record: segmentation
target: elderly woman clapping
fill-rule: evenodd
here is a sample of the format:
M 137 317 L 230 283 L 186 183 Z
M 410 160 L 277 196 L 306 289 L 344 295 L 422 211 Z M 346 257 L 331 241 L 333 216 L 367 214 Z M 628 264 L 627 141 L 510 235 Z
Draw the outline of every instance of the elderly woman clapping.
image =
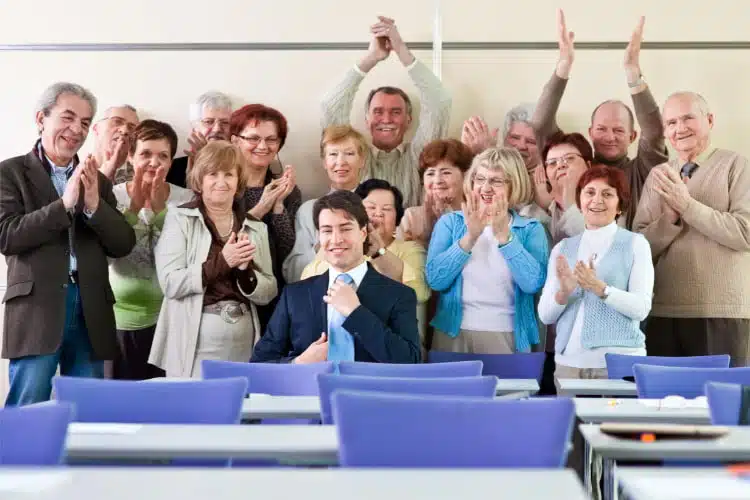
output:
M 189 175 L 188 184 L 198 196 L 196 200 L 168 211 L 163 231 L 155 252 L 158 278 L 165 296 L 158 322 L 149 362 L 164 369 L 168 376 L 200 378 L 202 359 L 248 361 L 255 343 L 261 335 L 256 306 L 268 304 L 277 294 L 277 284 L 273 273 L 266 225 L 243 212 L 241 200 L 247 181 L 247 169 L 244 157 L 239 148 L 225 141 L 212 141 L 199 151 Z

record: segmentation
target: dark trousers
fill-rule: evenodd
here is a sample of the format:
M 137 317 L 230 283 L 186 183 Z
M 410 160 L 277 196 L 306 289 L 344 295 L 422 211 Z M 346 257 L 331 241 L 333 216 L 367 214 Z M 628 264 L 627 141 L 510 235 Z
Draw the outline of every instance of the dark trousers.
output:
M 10 389 L 5 404 L 7 406 L 21 406 L 49 400 L 51 395 L 51 381 L 57 370 L 59 363 L 61 375 L 103 378 L 103 361 L 95 360 L 84 319 L 78 285 L 70 282 L 67 287 L 65 324 L 63 328 L 61 344 L 55 352 L 50 354 L 27 356 L 10 360 L 9 369 Z
M 731 355 L 731 367 L 749 366 L 750 358 L 750 319 L 718 318 L 668 318 L 651 316 L 648 320 L 646 331 L 646 340 L 647 354 L 655 356 L 690 356 L 727 354 Z
M 117 330 L 118 351 L 112 365 L 112 378 L 122 380 L 142 380 L 166 376 L 162 369 L 149 364 L 148 360 L 154 336 L 156 325 L 153 326 L 137 330 Z

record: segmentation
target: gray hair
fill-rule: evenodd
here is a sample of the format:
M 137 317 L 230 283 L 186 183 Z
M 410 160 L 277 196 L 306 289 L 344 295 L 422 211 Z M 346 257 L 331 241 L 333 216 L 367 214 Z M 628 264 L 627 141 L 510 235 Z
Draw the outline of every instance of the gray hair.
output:
M 36 112 L 42 112 L 44 116 L 49 116 L 50 111 L 57 103 L 60 96 L 64 94 L 70 94 L 81 98 L 88 102 L 92 110 L 92 117 L 96 114 L 97 108 L 97 100 L 91 91 L 78 84 L 67 82 L 56 82 L 45 89 L 37 102 Z
M 711 113 L 710 108 L 706 99 L 699 93 L 691 91 L 677 91 L 669 95 L 665 101 L 665 104 L 674 98 L 686 97 L 690 98 L 693 102 L 704 115 L 707 116 Z
M 531 122 L 535 109 L 536 104 L 528 102 L 526 103 L 520 103 L 507 112 L 505 116 L 503 132 L 503 139 L 506 137 L 512 125 L 518 122 L 525 123 L 531 126 Z
M 107 119 L 109 114 L 111 110 L 121 108 L 126 109 L 136 114 L 138 118 L 138 109 L 133 106 L 129 104 L 119 104 L 117 105 L 112 105 L 107 107 L 104 112 L 102 116 L 99 120 L 100 121 Z
M 204 106 L 210 109 L 232 109 L 232 101 L 226 94 L 216 91 L 209 91 L 199 96 L 196 100 L 190 107 L 190 121 L 194 123 L 202 119 Z

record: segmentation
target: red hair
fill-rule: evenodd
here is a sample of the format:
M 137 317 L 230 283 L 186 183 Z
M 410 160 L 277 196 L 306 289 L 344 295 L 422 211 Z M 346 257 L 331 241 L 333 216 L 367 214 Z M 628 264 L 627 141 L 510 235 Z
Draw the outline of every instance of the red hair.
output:
M 587 163 L 592 163 L 594 155 L 592 147 L 587 139 L 581 133 L 571 133 L 569 134 L 559 133 L 548 138 L 542 153 L 542 161 L 546 162 L 549 150 L 554 147 L 563 144 L 567 144 L 576 148 L 581 156 Z
M 248 124 L 266 121 L 272 122 L 276 125 L 277 131 L 280 141 L 279 149 L 283 148 L 288 132 L 288 124 L 286 119 L 282 113 L 275 109 L 261 104 L 250 104 L 242 107 L 233 112 L 230 119 L 230 125 L 231 135 L 239 135 Z
M 581 209 L 580 199 L 580 195 L 585 186 L 595 180 L 603 180 L 617 191 L 618 199 L 618 208 L 623 214 L 629 205 L 631 200 L 630 189 L 625 174 L 621 169 L 600 164 L 596 164 L 585 171 L 582 175 L 576 187 L 576 205 Z

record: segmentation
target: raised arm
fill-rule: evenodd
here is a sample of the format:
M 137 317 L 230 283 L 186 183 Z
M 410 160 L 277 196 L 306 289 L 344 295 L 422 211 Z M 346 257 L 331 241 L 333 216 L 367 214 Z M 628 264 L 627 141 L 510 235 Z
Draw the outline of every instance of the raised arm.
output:
M 568 31 L 563 11 L 558 8 L 557 17 L 557 24 L 559 56 L 555 71 L 551 78 L 545 86 L 537 103 L 532 121 L 540 145 L 544 144 L 549 137 L 561 131 L 556 121 L 556 116 L 572 67 L 575 53 L 574 48 L 574 35 L 573 31 Z
M 625 52 L 624 67 L 627 81 L 633 102 L 636 118 L 641 131 L 641 138 L 638 145 L 638 157 L 640 161 L 636 163 L 638 170 L 635 174 L 645 181 L 652 167 L 668 161 L 668 152 L 665 144 L 663 123 L 659 107 L 642 75 L 639 58 L 641 49 L 645 19 L 642 15 L 636 28 L 633 32 Z

